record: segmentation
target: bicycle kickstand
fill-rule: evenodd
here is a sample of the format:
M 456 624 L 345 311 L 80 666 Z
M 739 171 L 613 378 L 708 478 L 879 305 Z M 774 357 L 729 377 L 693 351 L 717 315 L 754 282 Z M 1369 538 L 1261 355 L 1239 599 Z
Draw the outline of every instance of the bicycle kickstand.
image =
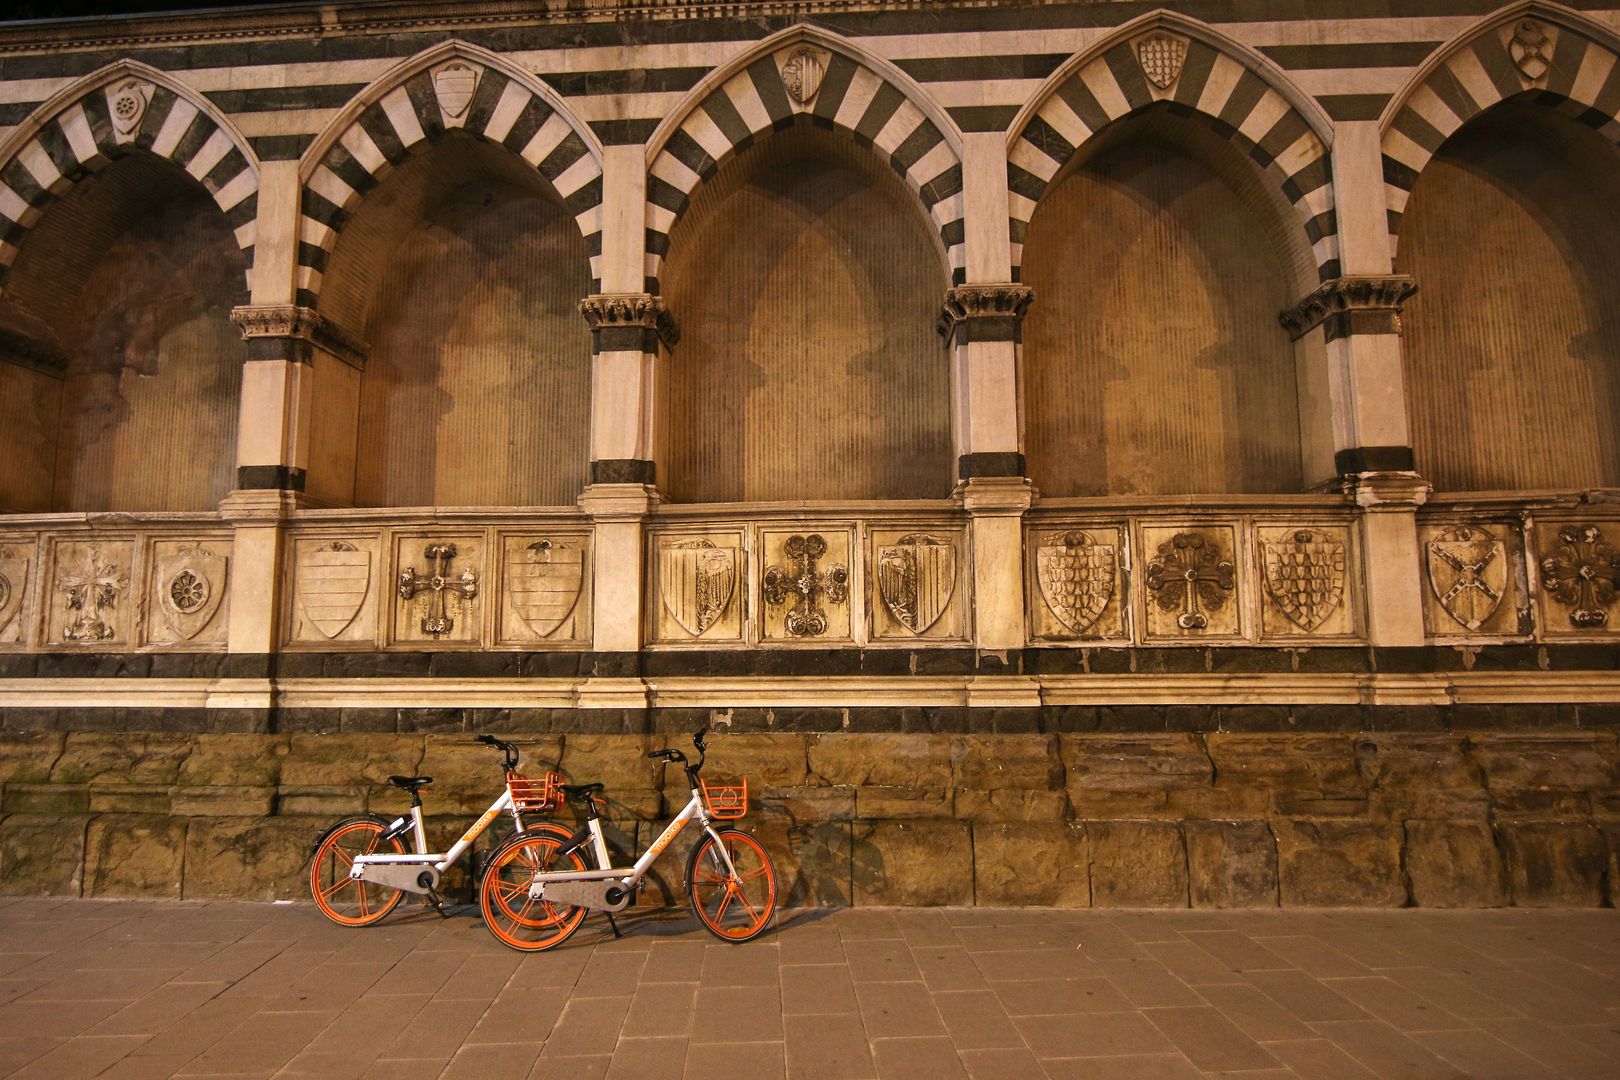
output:
M 427 897 L 430 904 L 437 912 L 441 918 L 448 919 L 450 916 L 441 897 L 433 890 L 429 890 Z
M 623 935 L 619 928 L 612 912 L 604 912 L 610 924 L 613 934 L 615 938 L 622 938 Z

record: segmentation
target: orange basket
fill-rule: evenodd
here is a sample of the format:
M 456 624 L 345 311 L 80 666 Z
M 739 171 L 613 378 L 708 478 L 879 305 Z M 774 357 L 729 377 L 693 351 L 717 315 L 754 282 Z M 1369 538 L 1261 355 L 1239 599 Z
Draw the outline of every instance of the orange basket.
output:
M 739 819 L 747 813 L 748 805 L 748 784 L 745 777 L 740 785 L 712 785 L 706 782 L 701 782 L 703 794 L 711 816 L 716 819 L 727 820 Z
M 554 810 L 560 803 L 562 777 L 558 773 L 548 771 L 542 778 L 531 779 L 514 772 L 507 773 L 507 784 L 512 796 L 514 807 L 521 812 L 540 812 Z

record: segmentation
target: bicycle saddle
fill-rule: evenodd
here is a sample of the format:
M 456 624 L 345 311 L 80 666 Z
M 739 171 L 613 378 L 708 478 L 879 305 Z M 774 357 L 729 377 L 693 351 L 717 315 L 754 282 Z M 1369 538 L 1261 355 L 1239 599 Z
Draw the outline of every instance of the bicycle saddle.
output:
M 605 785 L 599 782 L 576 785 L 561 785 L 561 790 L 570 798 L 583 798 L 601 792 Z
M 389 777 L 388 781 L 390 785 L 398 787 L 409 792 L 413 792 L 432 783 L 432 777 L 424 776 L 406 776 L 394 775 Z

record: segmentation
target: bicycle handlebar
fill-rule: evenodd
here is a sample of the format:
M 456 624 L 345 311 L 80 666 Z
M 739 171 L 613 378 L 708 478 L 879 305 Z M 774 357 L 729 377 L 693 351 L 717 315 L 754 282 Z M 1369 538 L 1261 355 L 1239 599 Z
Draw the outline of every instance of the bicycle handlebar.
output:
M 487 734 L 477 736 L 476 742 L 500 750 L 503 754 L 503 766 L 505 770 L 510 771 L 515 769 L 520 759 L 520 752 L 514 744 Z
M 645 756 L 650 759 L 659 759 L 681 763 L 694 773 L 700 770 L 706 755 L 706 729 L 700 727 L 693 737 L 694 744 L 699 753 L 699 757 L 695 763 L 689 760 L 682 750 L 671 748 L 665 748 L 648 751 Z

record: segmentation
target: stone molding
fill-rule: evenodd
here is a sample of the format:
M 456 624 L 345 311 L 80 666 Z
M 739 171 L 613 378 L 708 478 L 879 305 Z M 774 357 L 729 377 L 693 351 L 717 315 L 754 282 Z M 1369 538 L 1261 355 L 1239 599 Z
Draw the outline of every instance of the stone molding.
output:
M 364 370 L 370 353 L 370 345 L 342 326 L 309 308 L 293 305 L 245 305 L 232 309 L 231 319 L 241 330 L 245 341 L 288 339 L 308 342 L 358 370 Z
M 1416 472 L 1395 471 L 1391 472 L 1369 472 L 1350 475 L 1349 480 L 1356 504 L 1369 511 L 1399 511 L 1414 510 L 1426 503 L 1432 491 L 1432 485 Z
M 1399 315 L 1406 301 L 1419 290 L 1414 278 L 1404 275 L 1384 276 L 1351 276 L 1331 279 L 1279 315 L 1279 320 L 1292 339 L 1297 340 L 1320 324 L 1329 323 L 1329 340 L 1359 331 L 1368 332 L 1399 333 Z M 1357 325 L 1356 318 L 1369 314 L 1373 316 L 1372 325 Z
M 679 328 L 661 296 L 644 293 L 623 293 L 619 294 L 598 294 L 586 297 L 579 302 L 579 310 L 593 333 L 598 335 L 616 330 L 653 331 L 666 348 L 673 348 L 680 340 Z
M 1017 329 L 1034 297 L 1034 290 L 1026 285 L 1010 283 L 955 286 L 947 290 L 936 324 L 937 332 L 948 342 L 953 341 L 964 324 L 982 322 L 1005 327 L 1006 334 L 974 335 L 974 339 L 1017 340 Z

